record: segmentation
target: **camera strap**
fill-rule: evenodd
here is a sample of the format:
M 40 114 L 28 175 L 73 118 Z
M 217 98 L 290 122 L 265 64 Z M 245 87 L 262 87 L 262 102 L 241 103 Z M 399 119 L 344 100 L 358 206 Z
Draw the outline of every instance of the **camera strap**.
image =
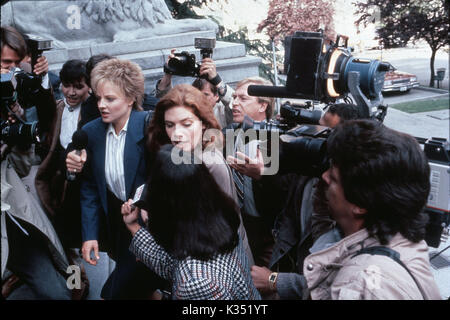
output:
M 364 248 L 360 250 L 354 255 L 350 258 L 353 258 L 357 256 L 362 254 L 379 255 L 385 256 L 390 258 L 402 266 L 408 273 L 411 276 L 419 290 L 424 300 L 427 300 L 426 296 L 423 289 L 420 284 L 404 263 L 400 260 L 400 253 L 390 248 L 383 246 L 372 246 L 374 247 L 370 247 Z

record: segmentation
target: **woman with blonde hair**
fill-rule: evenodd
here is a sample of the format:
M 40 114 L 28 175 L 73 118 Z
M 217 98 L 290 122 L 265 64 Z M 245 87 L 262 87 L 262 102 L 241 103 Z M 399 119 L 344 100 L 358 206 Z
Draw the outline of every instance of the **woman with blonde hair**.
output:
M 122 221 L 120 209 L 123 202 L 133 196 L 136 189 L 146 181 L 145 140 L 144 131 L 147 112 L 140 112 L 144 93 L 144 77 L 140 67 L 129 60 L 111 59 L 100 62 L 93 70 L 91 76 L 91 86 L 97 98 L 101 117 L 89 122 L 82 129 L 88 134 L 87 161 L 84 167 L 81 184 L 82 248 L 83 259 L 92 265 L 96 265 L 99 258 L 99 245 L 103 245 L 110 257 L 116 261 L 116 267 L 104 285 L 101 296 L 105 299 L 135 299 L 148 298 L 160 279 L 141 263 L 136 261 L 136 257 L 128 250 L 131 238 Z M 90 257 L 93 250 L 95 258 Z

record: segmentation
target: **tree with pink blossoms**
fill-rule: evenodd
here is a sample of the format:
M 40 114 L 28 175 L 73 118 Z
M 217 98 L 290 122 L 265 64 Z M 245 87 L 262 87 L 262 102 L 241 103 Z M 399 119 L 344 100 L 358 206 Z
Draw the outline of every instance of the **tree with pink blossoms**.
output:
M 257 30 L 259 32 L 264 30 L 268 36 L 276 42 L 283 40 L 285 36 L 291 35 L 296 31 L 317 31 L 321 28 L 329 39 L 334 40 L 336 36 L 334 29 L 333 17 L 334 13 L 334 0 L 270 0 L 268 14 L 267 18 L 260 23 Z

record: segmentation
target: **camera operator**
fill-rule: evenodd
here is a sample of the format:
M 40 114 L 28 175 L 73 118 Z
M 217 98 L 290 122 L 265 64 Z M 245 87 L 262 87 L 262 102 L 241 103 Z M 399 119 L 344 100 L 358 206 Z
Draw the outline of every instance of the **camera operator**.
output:
M 191 84 L 201 91 L 206 96 L 215 117 L 223 129 L 224 128 L 233 122 L 233 117 L 231 107 L 231 101 L 234 90 L 223 82 L 217 72 L 215 63 L 212 58 L 203 58 L 201 64 L 199 73 L 201 77 L 198 78 Z M 171 84 L 172 74 L 165 73 L 162 79 L 157 82 L 155 92 L 156 97 L 160 98 L 168 92 L 172 86 Z M 167 61 L 175 57 L 175 49 L 172 49 Z
M 291 288 L 299 297 L 315 299 L 440 299 L 440 294 L 430 271 L 427 245 L 424 240 L 426 221 L 422 209 L 426 202 L 430 187 L 428 162 L 416 140 L 408 135 L 394 131 L 375 121 L 367 120 L 351 120 L 337 126 L 328 139 L 328 154 L 331 160 L 331 166 L 322 176 L 326 201 L 331 218 L 335 221 L 337 227 L 323 234 L 315 242 L 304 262 L 302 275 L 296 274 L 286 274 L 296 285 Z M 270 290 L 276 291 L 280 289 L 279 277 L 274 276 Z
M 309 254 L 309 250 L 313 243 L 319 236 L 333 228 L 335 224 L 328 216 L 328 209 L 313 211 L 313 199 L 317 205 L 324 206 L 324 196 L 316 194 L 316 185 L 320 179 L 294 174 L 289 174 L 290 181 L 284 207 L 276 217 L 273 227 L 275 243 L 272 256 L 270 261 L 269 268 L 257 266 L 252 266 L 252 277 L 258 289 L 266 293 L 278 294 L 279 299 L 297 299 L 302 297 L 297 296 L 295 279 L 302 273 L 304 259 Z M 320 117 L 319 124 L 333 128 L 344 121 L 361 118 L 358 106 L 351 104 L 340 103 L 338 104 L 329 104 L 326 108 L 326 112 Z M 319 212 L 325 212 L 325 216 L 319 216 Z M 276 280 L 276 287 L 273 285 Z
M 56 105 L 49 81 L 48 70 L 48 63 L 45 56 L 39 56 L 33 70 L 34 74 L 41 77 L 41 86 L 33 98 L 35 105 L 38 119 L 27 119 L 23 107 L 17 104 L 10 109 L 27 120 L 39 120 L 39 130 L 42 141 L 50 130 L 51 123 L 56 111 Z M 15 29 L 9 26 L 1 26 L 1 73 L 8 73 L 14 68 L 20 68 L 26 71 L 30 70 L 30 65 L 25 61 L 27 56 L 27 45 L 22 35 Z M 37 152 L 41 159 L 45 157 L 48 151 L 37 148 Z

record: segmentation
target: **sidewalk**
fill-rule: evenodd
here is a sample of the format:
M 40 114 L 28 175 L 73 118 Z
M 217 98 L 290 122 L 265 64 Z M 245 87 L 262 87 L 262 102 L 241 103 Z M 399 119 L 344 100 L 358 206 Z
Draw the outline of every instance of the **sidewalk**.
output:
M 449 110 L 443 110 L 411 114 L 400 111 L 390 107 L 388 110 L 384 123 L 388 127 L 395 130 L 407 133 L 416 137 L 426 138 L 437 137 L 444 138 L 450 141 L 449 126 L 450 118 Z

